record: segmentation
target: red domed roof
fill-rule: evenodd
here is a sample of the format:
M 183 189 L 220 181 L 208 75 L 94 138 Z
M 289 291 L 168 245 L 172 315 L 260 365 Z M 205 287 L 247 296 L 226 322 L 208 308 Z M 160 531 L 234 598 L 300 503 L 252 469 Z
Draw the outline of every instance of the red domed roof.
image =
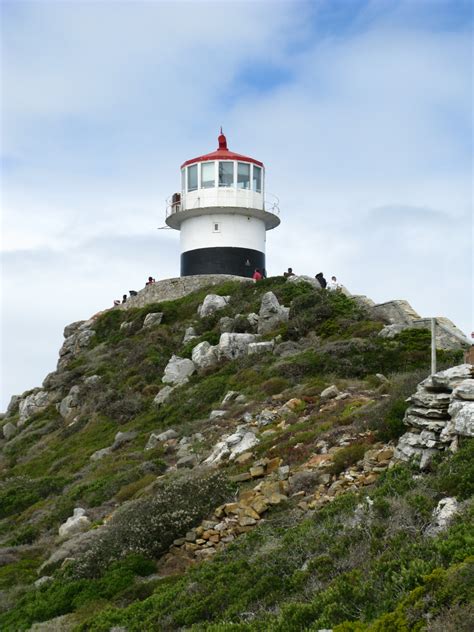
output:
M 199 162 L 217 160 L 233 160 L 245 162 L 250 162 L 262 167 L 264 166 L 262 162 L 250 157 L 249 157 L 230 151 L 227 146 L 227 140 L 221 129 L 221 133 L 218 138 L 219 146 L 217 150 L 208 154 L 200 156 L 196 158 L 188 160 L 181 165 L 181 169 L 185 166 Z

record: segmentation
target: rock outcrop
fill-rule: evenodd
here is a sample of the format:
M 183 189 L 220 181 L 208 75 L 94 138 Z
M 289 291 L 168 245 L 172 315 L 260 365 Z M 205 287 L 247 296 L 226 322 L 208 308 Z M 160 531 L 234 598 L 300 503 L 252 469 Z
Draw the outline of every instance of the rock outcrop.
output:
M 208 294 L 205 298 L 202 304 L 198 308 L 198 315 L 202 318 L 212 315 L 213 313 L 226 307 L 229 301 L 230 296 L 222 296 L 214 294 Z
M 287 322 L 289 318 L 289 308 L 281 305 L 273 292 L 268 292 L 263 295 L 259 314 L 258 327 L 258 334 L 265 334 L 270 332 L 277 328 L 281 324 Z
M 474 437 L 474 367 L 469 364 L 463 364 L 432 375 L 419 384 L 417 390 L 410 398 L 411 405 L 405 413 L 404 422 L 410 430 L 400 437 L 395 454 L 396 459 L 406 461 L 413 459 L 417 461 L 421 469 L 426 468 L 437 451 L 449 448 L 455 451 L 458 436 Z
M 162 380 L 163 383 L 175 385 L 181 385 L 186 383 L 191 375 L 195 372 L 196 368 L 192 360 L 174 355 L 173 354 L 164 370 L 164 374 Z
M 60 357 L 58 361 L 57 369 L 62 369 L 66 367 L 69 362 L 81 351 L 88 346 L 95 335 L 95 332 L 92 326 L 94 322 L 94 317 L 86 321 L 77 321 L 65 327 L 64 332 L 65 340 L 59 352 Z
M 249 345 L 257 340 L 256 334 L 238 333 L 224 333 L 221 334 L 218 346 L 218 355 L 220 359 L 225 359 L 232 360 L 247 355 Z
M 75 508 L 74 511 L 73 516 L 69 517 L 66 522 L 60 525 L 58 532 L 60 537 L 70 537 L 77 534 L 88 530 L 91 524 L 89 519 L 86 515 L 86 511 L 82 508 Z
M 50 404 L 51 398 L 50 394 L 46 391 L 37 389 L 31 394 L 20 400 L 19 405 L 19 417 L 18 426 L 22 428 L 32 416 L 44 410 Z
M 192 360 L 197 367 L 202 368 L 209 368 L 215 366 L 218 362 L 219 358 L 218 353 L 218 346 L 211 346 L 209 342 L 204 341 L 195 346 L 192 351 Z
M 152 312 L 146 315 L 143 325 L 144 328 L 146 328 L 154 326 L 161 324 L 161 322 L 163 318 L 163 312 Z
M 386 323 L 385 327 L 379 332 L 379 336 L 391 339 L 407 328 L 430 329 L 431 325 L 431 319 L 421 317 L 406 300 L 394 300 L 383 303 L 374 305 L 366 304 L 372 316 Z M 441 326 L 436 326 L 436 346 L 440 349 L 460 349 L 463 345 L 459 338 L 464 338 L 463 332 L 456 327 L 453 322 L 444 317 L 437 317 L 436 320 Z M 362 297 L 354 297 L 358 300 Z

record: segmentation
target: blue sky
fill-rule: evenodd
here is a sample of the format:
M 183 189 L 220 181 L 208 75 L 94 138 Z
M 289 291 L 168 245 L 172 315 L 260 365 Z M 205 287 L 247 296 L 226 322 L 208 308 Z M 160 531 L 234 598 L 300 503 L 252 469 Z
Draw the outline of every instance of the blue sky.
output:
M 447 315 L 468 333 L 472 327 L 472 3 L 453 0 L 326 0 L 307 2 L 81 2 L 2 2 L 1 129 L 2 287 L 2 407 L 12 394 L 40 384 L 46 373 L 54 368 L 64 325 L 107 307 L 126 290 L 140 287 L 147 275 L 164 278 L 179 274 L 178 233 L 155 230 L 164 223 L 165 199 L 179 187 L 179 165 L 188 158 L 214 150 L 219 126 L 223 125 L 231 149 L 263 160 L 267 168 L 267 189 L 279 196 L 283 224 L 267 238 L 268 270 L 277 274 L 290 265 L 298 272 L 337 274 L 353 293 L 367 294 L 377 301 L 405 298 L 423 315 Z

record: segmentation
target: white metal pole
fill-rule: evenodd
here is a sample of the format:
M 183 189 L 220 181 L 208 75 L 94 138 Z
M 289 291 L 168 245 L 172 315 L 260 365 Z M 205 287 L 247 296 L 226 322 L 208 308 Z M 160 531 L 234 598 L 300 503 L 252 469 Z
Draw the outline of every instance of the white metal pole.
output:
M 436 374 L 436 318 L 431 318 L 431 375 Z

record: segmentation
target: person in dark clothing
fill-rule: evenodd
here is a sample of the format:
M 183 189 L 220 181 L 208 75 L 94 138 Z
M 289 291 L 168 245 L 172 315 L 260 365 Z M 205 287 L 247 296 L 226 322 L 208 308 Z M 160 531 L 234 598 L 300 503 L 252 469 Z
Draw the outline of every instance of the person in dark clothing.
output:
M 317 274 L 316 275 L 315 277 L 323 289 L 326 288 L 327 284 L 327 282 L 325 278 L 324 277 L 322 272 L 321 272 Z
M 286 279 L 287 278 L 294 276 L 295 276 L 291 267 L 289 268 L 288 269 L 286 273 L 285 271 L 283 275 Z
M 127 299 L 127 295 L 125 294 L 124 293 L 122 300 L 122 304 L 126 303 Z

